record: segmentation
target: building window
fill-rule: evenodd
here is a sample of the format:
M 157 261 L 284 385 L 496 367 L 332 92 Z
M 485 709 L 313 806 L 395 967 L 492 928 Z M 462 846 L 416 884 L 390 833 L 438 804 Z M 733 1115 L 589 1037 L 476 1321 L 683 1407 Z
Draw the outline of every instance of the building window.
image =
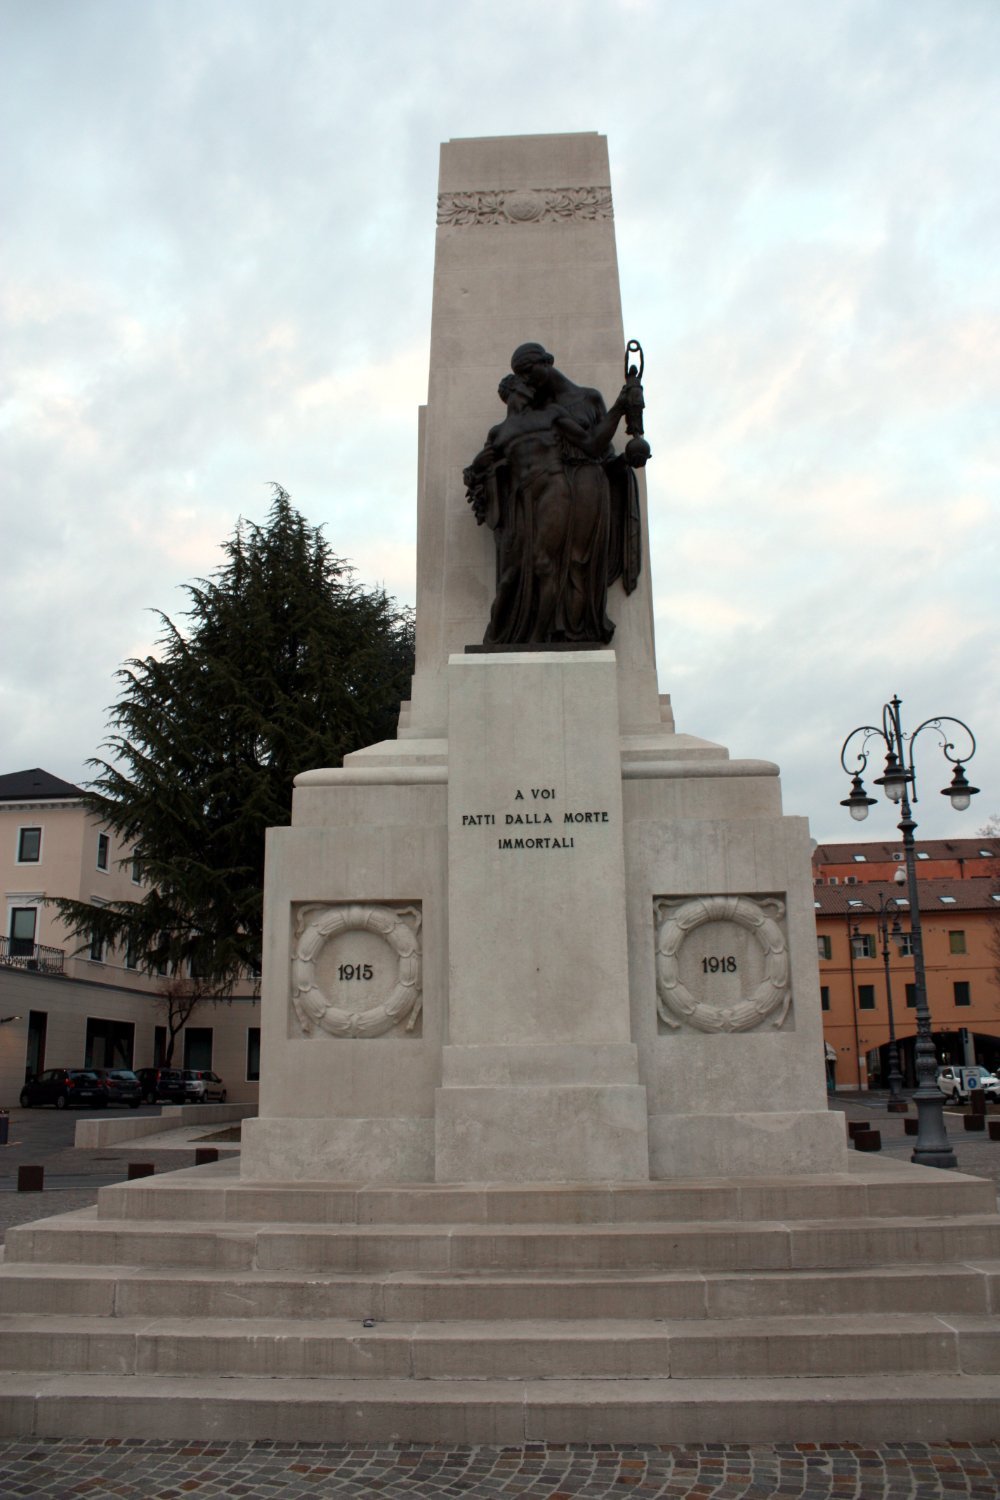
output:
M 260 1073 L 260 1027 L 250 1027 L 247 1031 L 247 1046 L 246 1077 L 248 1081 L 259 1081 Z
M 84 1064 L 86 1068 L 97 1067 L 131 1068 L 133 1064 L 135 1027 L 133 1023 L 108 1019 L 87 1017 Z
M 913 957 L 914 952 L 913 939 L 912 933 L 904 933 L 902 935 L 899 947 L 899 952 L 901 957 Z
M 953 985 L 954 995 L 954 1004 L 957 1006 L 969 1006 L 971 1002 L 970 985 L 969 981 L 954 981 Z
M 957 898 L 952 895 L 941 895 L 939 898 L 942 904 L 957 904 Z
M 874 934 L 859 934 L 859 951 L 855 953 L 855 956 L 867 959 L 872 959 L 876 957 L 876 947 Z
M 131 880 L 134 885 L 142 885 L 142 880 L 140 862 L 138 852 L 133 853 L 131 864 Z
M 905 984 L 905 995 L 907 1008 L 916 1009 L 916 986 L 913 982 Z
M 824 1011 L 830 1011 L 830 993 L 829 986 L 823 985 L 820 990 L 821 996 L 821 1009 Z
M 184 1030 L 184 1067 L 190 1069 L 207 1070 L 212 1069 L 213 1027 L 189 1027 Z
M 967 951 L 965 931 L 956 931 L 954 930 L 949 932 L 949 949 L 952 954 L 965 954 Z
M 829 960 L 832 956 L 832 941 L 829 935 L 821 935 L 817 937 L 817 949 L 819 958 Z
M 17 863 L 36 863 L 40 861 L 40 852 L 42 831 L 40 827 L 23 827 L 19 829 Z
M 855 853 L 853 856 L 853 860 L 856 862 L 866 862 L 866 855 L 863 853 Z
M 101 937 L 97 930 L 93 930 L 91 935 L 88 956 L 91 961 L 103 963 L 104 957 L 104 945 Z
M 858 1006 L 859 1010 L 875 1010 L 875 990 L 873 985 L 866 985 L 858 986 Z
M 11 958 L 32 958 L 34 950 L 36 930 L 37 910 L 33 907 L 13 907 L 10 912 L 9 951 Z
M 105 833 L 98 834 L 97 851 L 97 869 L 106 872 L 109 867 L 110 841 L 110 836 Z
M 124 960 L 125 969 L 135 970 L 137 967 L 137 947 L 135 937 L 129 936 L 126 941 Z
M 29 1075 L 38 1073 L 45 1068 L 45 1047 L 47 1028 L 47 1012 L 31 1010 L 29 1014 L 28 1027 L 28 1040 L 26 1056 L 26 1068 Z

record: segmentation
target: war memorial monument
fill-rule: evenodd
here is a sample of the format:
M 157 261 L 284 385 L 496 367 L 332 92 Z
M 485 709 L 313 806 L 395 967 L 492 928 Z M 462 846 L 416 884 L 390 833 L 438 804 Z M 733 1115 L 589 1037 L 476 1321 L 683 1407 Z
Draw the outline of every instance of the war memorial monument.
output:
M 449 141 L 442 149 L 428 391 L 418 439 L 417 666 L 395 738 L 297 776 L 292 824 L 268 835 L 259 1117 L 244 1122 L 240 1167 L 222 1163 L 102 1190 L 98 1209 L 12 1230 L 0 1287 L 8 1334 L 26 1317 L 45 1327 L 50 1360 L 0 1374 L 5 1432 L 472 1441 L 819 1441 L 994 1437 L 1000 1382 L 1000 1225 L 990 1182 L 847 1152 L 843 1116 L 827 1107 L 807 823 L 782 814 L 778 767 L 678 730 L 657 682 L 645 505 L 670 454 L 648 452 L 642 409 L 663 399 L 622 323 L 607 143 L 590 134 Z

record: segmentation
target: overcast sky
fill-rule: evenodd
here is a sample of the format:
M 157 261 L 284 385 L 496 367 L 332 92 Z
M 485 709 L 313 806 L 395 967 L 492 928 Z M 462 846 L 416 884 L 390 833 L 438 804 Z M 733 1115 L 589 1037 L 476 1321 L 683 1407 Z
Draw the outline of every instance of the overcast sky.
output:
M 213 570 L 240 514 L 262 520 L 274 479 L 367 582 L 414 600 L 416 415 L 426 389 L 438 147 L 448 137 L 598 130 L 609 137 L 626 331 L 645 345 L 653 577 L 661 690 L 672 692 L 678 728 L 782 764 L 786 811 L 808 816 L 817 839 L 893 836 L 888 803 L 860 829 L 837 804 L 849 789 L 838 767 L 841 740 L 898 691 L 910 726 L 938 712 L 968 720 L 981 744 L 968 773 L 983 794 L 960 816 L 938 794 L 948 771 L 929 731 L 917 747 L 922 834 L 970 836 L 1000 803 L 997 509 L 1000 442 L 1000 3 L 987 0 L 555 0 L 543 5 L 407 0 L 2 0 L 3 437 L 0 597 L 0 772 L 38 766 L 77 782 L 102 739 L 120 662 L 150 649 L 157 629 L 149 609 L 183 610 L 182 583 Z

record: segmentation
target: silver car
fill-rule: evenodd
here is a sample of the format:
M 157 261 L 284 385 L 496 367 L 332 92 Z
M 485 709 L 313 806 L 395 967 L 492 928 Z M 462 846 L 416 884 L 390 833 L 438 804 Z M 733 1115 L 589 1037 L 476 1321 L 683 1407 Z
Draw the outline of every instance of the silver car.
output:
M 211 1070 L 198 1070 L 184 1069 L 183 1076 L 186 1102 L 198 1103 L 205 1102 L 225 1102 L 227 1095 L 225 1086 L 221 1078 Z

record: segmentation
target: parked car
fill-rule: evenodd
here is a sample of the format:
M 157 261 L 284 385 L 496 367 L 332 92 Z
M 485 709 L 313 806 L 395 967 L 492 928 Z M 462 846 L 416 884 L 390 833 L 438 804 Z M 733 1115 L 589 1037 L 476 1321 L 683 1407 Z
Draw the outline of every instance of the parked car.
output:
M 72 1106 L 98 1108 L 106 1107 L 108 1101 L 106 1091 L 95 1070 L 58 1068 L 45 1070 L 27 1079 L 20 1094 L 20 1105 L 26 1108 L 38 1105 L 54 1105 L 58 1110 Z
M 178 1104 L 185 1102 L 186 1096 L 185 1080 L 181 1070 L 170 1068 L 142 1068 L 137 1071 L 143 1101 L 149 1103 L 166 1102 Z
M 184 1070 L 185 1089 L 186 1097 L 189 1102 L 225 1102 L 227 1095 L 225 1085 L 219 1076 L 210 1070 Z
M 106 1093 L 107 1105 L 120 1104 L 136 1109 L 142 1101 L 142 1086 L 135 1072 L 130 1069 L 120 1068 L 95 1068 L 94 1071 L 102 1082 Z
M 982 1089 L 988 1100 L 1000 1100 L 1000 1079 L 980 1066 L 956 1066 L 939 1067 L 937 1074 L 937 1087 L 947 1097 L 958 1103 L 966 1103 L 972 1089 Z

